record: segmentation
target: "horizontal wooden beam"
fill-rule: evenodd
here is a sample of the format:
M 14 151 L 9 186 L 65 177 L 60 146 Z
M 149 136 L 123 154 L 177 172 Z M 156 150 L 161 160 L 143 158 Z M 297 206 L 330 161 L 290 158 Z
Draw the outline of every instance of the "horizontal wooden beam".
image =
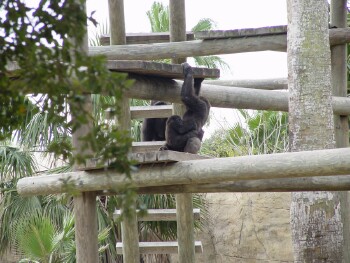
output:
M 233 181 L 284 178 L 307 177 L 341 175 L 346 175 L 350 174 L 350 148 L 333 149 L 263 155 L 222 158 L 218 158 L 202 160 L 185 161 L 171 164 L 148 165 L 144 165 L 136 172 L 132 173 L 133 183 L 135 187 L 160 186 L 164 185 L 218 183 Z M 21 178 L 18 182 L 17 187 L 19 194 L 24 195 L 29 195 L 54 194 L 66 192 L 69 190 L 86 191 L 97 191 L 110 189 L 116 191 L 120 188 L 127 185 L 128 181 L 124 175 L 112 170 L 103 170 L 84 171 L 45 175 Z
M 162 242 L 140 242 L 139 245 L 140 250 L 140 254 L 177 254 L 178 252 L 178 242 L 174 241 L 164 241 Z M 195 241 L 195 252 L 197 253 L 201 253 L 203 252 L 202 243 L 199 241 Z M 122 254 L 122 250 L 123 244 L 119 242 L 118 242 L 116 246 L 117 254 Z
M 288 111 L 288 91 L 263 90 L 235 87 L 228 87 L 216 85 L 203 84 L 201 90 L 201 95 L 207 98 L 213 107 L 230 108 L 263 110 L 284 111 Z M 136 75 L 130 74 L 130 78 L 135 79 L 134 85 L 126 91 L 125 95 L 131 98 L 160 100 L 175 103 L 181 103 L 180 95 L 181 91 L 182 81 L 180 81 L 169 79 L 161 79 L 149 76 L 145 77 L 140 75 Z M 350 99 L 346 97 L 333 97 L 332 103 L 334 114 L 341 115 L 350 115 Z
M 232 192 L 286 192 L 309 191 L 346 191 L 350 190 L 350 176 L 331 176 L 317 177 L 295 178 L 283 178 L 269 179 L 251 180 L 219 183 L 190 185 L 180 185 L 158 186 L 137 188 L 137 193 L 142 194 L 166 194 L 189 193 L 209 193 Z M 116 195 L 112 192 L 104 191 L 98 195 L 107 195 L 111 194 Z
M 98 47 L 89 47 L 89 54 L 93 56 L 96 55 L 103 55 L 112 60 L 151 60 L 169 58 L 175 58 L 199 56 L 205 56 L 216 55 L 251 52 L 271 50 L 269 51 L 286 51 L 287 45 L 287 39 L 286 34 L 258 36 L 236 38 L 225 38 L 210 40 L 198 40 L 178 42 L 161 43 L 151 44 L 127 45 L 100 46 Z M 350 28 L 338 28 L 336 29 L 330 29 L 330 44 L 333 45 L 345 44 L 350 42 Z
M 273 79 L 245 79 L 223 80 L 204 80 L 204 84 L 218 85 L 221 86 L 238 87 L 247 88 L 258 89 L 271 90 L 275 90 L 288 89 L 288 87 L 287 78 L 275 78 Z
M 169 42 L 170 40 L 169 32 L 153 32 L 151 33 L 127 33 L 126 36 L 126 44 L 143 44 L 160 43 Z M 110 45 L 110 38 L 109 34 L 105 34 L 107 35 L 102 35 L 100 38 L 100 42 L 102 46 Z M 187 32 L 187 40 L 194 40 L 194 36 L 193 32 Z
M 175 221 L 177 220 L 176 215 L 176 209 L 147 209 L 147 214 L 143 216 L 138 216 L 138 221 Z M 194 208 L 193 210 L 194 220 L 200 220 L 200 209 L 198 208 Z M 118 219 L 121 215 L 121 210 L 116 210 L 114 214 L 113 215 L 114 219 Z
M 131 117 L 133 119 L 153 118 L 167 118 L 172 115 L 172 110 L 173 106 L 171 105 L 160 105 L 158 106 L 134 106 L 130 107 Z

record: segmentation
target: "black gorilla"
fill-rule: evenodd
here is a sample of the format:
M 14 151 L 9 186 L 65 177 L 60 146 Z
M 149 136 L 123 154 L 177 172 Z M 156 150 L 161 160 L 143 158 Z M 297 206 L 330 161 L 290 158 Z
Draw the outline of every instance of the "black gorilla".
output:
M 165 139 L 165 130 L 167 118 L 148 118 L 143 120 L 142 127 L 141 141 L 164 141 Z M 151 105 L 167 105 L 167 103 L 162 101 L 153 101 L 152 100 Z
M 181 117 L 176 115 L 170 117 L 166 124 L 166 133 L 165 131 L 166 144 L 159 149 L 161 150 L 172 150 L 184 152 L 195 153 L 199 151 L 204 133 L 202 128 L 207 120 L 210 108 L 210 104 L 207 99 L 199 95 L 200 90 L 203 79 L 194 79 L 192 68 L 188 63 L 183 63 L 184 76 L 184 80 L 181 91 L 181 99 L 187 108 L 181 120 Z

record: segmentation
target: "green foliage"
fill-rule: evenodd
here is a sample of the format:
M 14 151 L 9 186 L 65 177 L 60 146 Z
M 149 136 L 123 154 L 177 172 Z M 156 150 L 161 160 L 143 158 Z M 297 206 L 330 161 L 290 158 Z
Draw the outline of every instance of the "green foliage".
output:
M 152 5 L 150 10 L 146 12 L 147 15 L 151 24 L 151 28 L 152 32 L 168 32 L 170 28 L 169 14 L 169 10 L 168 6 L 164 6 L 162 3 L 158 2 L 154 2 Z
M 25 220 L 19 221 L 14 231 L 16 234 L 16 239 L 15 239 L 17 250 L 26 258 L 21 261 L 28 262 L 31 260 L 42 262 L 57 262 L 76 263 L 76 248 L 74 240 L 75 240 L 74 219 L 73 214 L 68 212 L 64 216 L 62 226 L 59 227 L 55 226 L 54 222 L 46 215 L 36 216 L 38 215 L 32 215 Z M 99 233 L 98 238 L 99 244 L 105 241 L 109 235 L 110 228 L 104 228 Z M 104 252 L 109 245 L 104 245 L 99 248 L 100 253 Z
M 201 147 L 200 153 L 204 155 L 206 155 L 214 157 L 231 157 L 235 155 L 232 145 L 231 145 L 227 135 L 227 131 L 223 130 L 216 130 L 212 136 L 204 141 Z
M 121 115 L 119 103 L 125 89 L 131 86 L 132 81 L 127 79 L 127 74 L 112 73 L 105 66 L 105 57 L 88 57 L 82 48 L 85 35 L 87 19 L 95 23 L 91 17 L 88 18 L 83 7 L 83 1 L 69 0 L 56 1 L 40 0 L 37 8 L 29 7 L 26 1 L 6 0 L 0 2 L 1 17 L 0 24 L 0 140 L 6 140 L 12 137 L 19 142 L 19 146 L 10 146 L 7 141 L 0 149 L 1 180 L 0 221 L 0 254 L 10 248 L 14 240 L 23 247 L 29 241 L 33 247 L 29 250 L 37 250 L 31 257 L 36 257 L 38 253 L 47 258 L 48 251 L 57 249 L 55 243 L 49 247 L 42 247 L 41 242 L 49 242 L 48 236 L 52 234 L 47 220 L 48 217 L 54 229 L 54 237 L 60 231 L 66 231 L 64 214 L 72 208 L 70 203 L 71 197 L 64 195 L 26 198 L 19 196 L 15 189 L 17 178 L 35 173 L 36 167 L 30 151 L 46 151 L 67 161 L 66 169 L 70 169 L 74 163 L 84 162 L 89 158 L 97 158 L 102 163 L 109 161 L 115 169 L 130 177 L 133 164 L 126 157 L 131 145 L 130 136 L 116 126 L 115 122 L 106 123 L 104 113 L 109 108 L 113 108 L 111 118 Z M 77 154 L 73 156 L 71 138 L 72 132 L 91 121 L 94 126 L 82 140 L 84 149 L 92 149 L 94 154 Z M 25 239 L 19 240 L 19 236 L 15 237 L 12 227 L 20 224 L 21 220 L 27 221 L 31 216 L 46 219 L 30 221 L 34 225 L 27 228 L 40 234 L 35 241 Z M 67 257 L 57 262 L 75 262 L 75 249 L 73 240 L 64 250 Z M 107 97 L 92 95 L 94 111 L 90 112 L 85 109 L 85 102 L 90 94 L 102 94 Z M 122 205 L 128 205 L 135 194 L 130 191 L 123 196 Z M 109 253 L 115 249 L 104 244 L 102 250 L 109 249 Z M 63 234 L 65 241 L 71 233 Z M 99 229 L 108 222 L 107 218 Z M 41 229 L 45 229 L 45 233 L 41 233 Z M 108 233 L 104 230 L 104 238 Z
M 4 145 L 0 145 L 0 182 L 3 182 L 9 180 L 14 177 L 22 177 L 33 174 L 37 167 L 33 154 L 27 151 L 16 146 Z
M 227 130 L 218 130 L 209 138 L 204 141 L 201 148 L 201 153 L 207 155 L 215 157 L 228 157 L 237 156 L 275 153 L 288 151 L 288 144 L 289 140 L 288 135 L 288 117 L 287 113 L 268 111 L 256 111 L 238 110 L 244 120 L 235 123 L 233 127 Z
M 37 123 L 61 126 L 61 130 L 53 129 L 59 134 L 49 133 L 49 139 L 41 136 L 42 129 L 49 128 L 49 126 L 30 127 L 33 133 L 28 135 L 33 146 L 39 141 L 47 144 L 51 138 L 57 139 L 69 132 L 74 131 L 82 125 L 90 121 L 98 123 L 92 114 L 84 109 L 85 93 L 102 94 L 114 97 L 113 103 L 103 101 L 100 105 L 102 111 L 112 106 L 115 110 L 115 114 L 120 114 L 119 100 L 121 99 L 123 90 L 130 86 L 132 81 L 126 79 L 126 74 L 113 74 L 105 66 L 105 59 L 101 57 L 90 57 L 85 55 L 81 48 L 86 31 L 86 22 L 87 18 L 82 4 L 74 0 L 56 1 L 41 0 L 37 8 L 28 7 L 25 3 L 12 0 L 1 1 L 0 7 L 4 12 L 5 16 L 1 19 L 0 30 L 2 37 L 0 41 L 1 62 L 0 67 L 0 89 L 5 92 L 1 93 L 2 113 L 0 117 L 0 130 L 3 135 L 10 136 L 19 126 L 25 116 L 26 112 L 24 105 L 19 104 L 23 101 L 23 94 L 33 93 L 40 111 L 37 116 L 45 119 Z M 112 126 L 108 128 L 96 128 L 84 138 L 86 147 L 93 147 L 97 155 L 118 157 L 125 154 L 124 149 L 130 146 L 129 141 L 123 132 Z M 72 157 L 67 154 L 71 149 L 70 144 L 61 144 L 61 147 L 52 147 L 48 148 L 57 156 Z M 6 65 L 15 61 L 19 69 L 15 72 L 8 72 Z M 82 161 L 93 156 L 79 154 L 71 162 Z M 126 174 L 130 174 L 129 164 L 118 161 L 117 167 L 124 167 Z M 19 118 L 15 124 L 9 123 L 8 116 L 15 116 Z M 115 147 L 112 143 L 113 140 L 118 140 L 119 147 Z M 4 107 L 5 104 L 13 105 L 13 107 Z M 99 140 L 105 138 L 102 145 Z M 75 116 L 74 120 L 69 116 Z M 101 162 L 106 162 L 105 158 Z

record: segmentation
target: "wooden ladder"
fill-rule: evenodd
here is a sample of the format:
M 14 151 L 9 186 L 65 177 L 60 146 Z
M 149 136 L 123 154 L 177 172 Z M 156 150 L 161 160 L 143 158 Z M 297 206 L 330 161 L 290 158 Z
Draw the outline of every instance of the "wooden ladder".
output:
M 178 241 L 162 241 L 160 242 L 139 242 L 140 254 L 178 254 Z M 146 216 L 138 217 L 138 221 L 177 221 L 176 214 L 176 209 L 148 209 Z M 202 243 L 199 241 L 195 241 L 195 253 L 202 253 L 203 251 Z M 200 209 L 193 209 L 194 220 L 200 220 Z M 116 244 L 117 254 L 122 254 L 123 242 L 119 242 Z M 121 211 L 117 209 L 114 214 L 114 219 L 120 218 Z
M 136 106 L 130 107 L 131 119 L 157 118 L 167 118 L 171 116 L 172 114 L 172 105 L 156 105 L 154 106 Z M 132 151 L 133 153 L 144 152 L 157 151 L 163 144 L 164 146 L 165 141 L 148 141 L 144 142 L 133 142 L 132 145 Z

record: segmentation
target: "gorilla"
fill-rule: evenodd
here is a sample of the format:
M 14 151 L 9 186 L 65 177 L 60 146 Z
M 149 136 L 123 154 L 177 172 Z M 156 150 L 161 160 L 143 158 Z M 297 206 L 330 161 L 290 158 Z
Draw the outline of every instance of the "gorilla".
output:
M 202 128 L 208 119 L 209 111 L 211 106 L 209 102 L 205 97 L 199 96 L 201 85 L 203 78 L 194 79 L 192 67 L 187 63 L 183 63 L 184 81 L 181 90 L 181 99 L 186 107 L 186 110 L 182 118 L 175 114 L 167 119 L 165 133 L 166 144 L 159 149 L 162 150 L 170 150 L 193 153 L 198 153 L 204 133 Z

